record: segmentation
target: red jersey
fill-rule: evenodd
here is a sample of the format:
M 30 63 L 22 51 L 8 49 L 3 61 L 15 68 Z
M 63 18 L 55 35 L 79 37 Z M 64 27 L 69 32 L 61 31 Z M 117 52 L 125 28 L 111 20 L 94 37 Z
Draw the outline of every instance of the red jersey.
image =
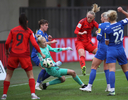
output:
M 10 44 L 12 40 L 11 52 L 10 50 L 10 56 L 17 56 L 21 57 L 20 56 L 24 57 L 28 56 L 26 57 L 30 56 L 29 40 L 30 40 L 32 44 L 36 49 L 38 52 L 41 52 L 39 47 L 37 43 L 36 42 L 35 38 L 34 38 L 32 30 L 29 28 L 27 29 L 29 30 L 25 30 L 21 27 L 23 26 L 20 26 L 20 25 L 12 29 L 11 30 L 6 41 L 5 46 L 6 50 L 10 49 L 9 48 L 9 44 Z
M 96 27 L 98 30 L 98 24 L 94 19 L 90 24 L 87 20 L 87 18 L 82 18 L 84 19 L 81 19 L 76 27 L 76 28 L 74 32 L 76 35 L 77 33 L 77 39 L 78 41 L 82 41 L 87 42 L 91 40 L 91 33 L 94 27 Z M 83 31 L 87 31 L 87 34 L 82 35 L 78 35 L 79 32 L 85 32 Z

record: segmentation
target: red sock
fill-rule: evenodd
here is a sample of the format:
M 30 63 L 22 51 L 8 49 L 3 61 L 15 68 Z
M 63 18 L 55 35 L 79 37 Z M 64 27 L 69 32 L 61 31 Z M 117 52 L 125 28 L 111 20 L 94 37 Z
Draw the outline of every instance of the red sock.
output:
M 10 85 L 10 81 L 5 81 L 4 80 L 3 85 L 4 83 L 3 94 L 7 94 L 8 89 Z
M 35 80 L 36 79 L 32 78 L 30 79 L 29 80 L 29 85 L 31 93 L 35 93 Z
M 81 56 L 80 59 L 79 63 L 80 61 L 81 70 L 84 65 L 85 67 L 85 57 L 83 56 Z

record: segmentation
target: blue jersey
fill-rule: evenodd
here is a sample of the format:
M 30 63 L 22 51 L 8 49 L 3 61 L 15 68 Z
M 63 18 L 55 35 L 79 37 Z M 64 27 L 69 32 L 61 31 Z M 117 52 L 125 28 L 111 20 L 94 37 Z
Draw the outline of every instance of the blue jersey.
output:
M 124 26 L 128 23 L 128 19 L 127 18 L 125 19 L 120 21 L 112 24 L 105 30 L 106 36 L 106 40 L 109 40 L 109 45 L 107 46 L 112 46 L 116 47 L 123 46 L 123 41 L 124 33 L 123 35 L 124 31 Z
M 48 42 L 48 34 L 47 33 L 43 33 L 43 31 L 39 30 L 38 30 L 36 34 L 38 35 L 42 35 L 44 38 L 45 36 L 46 42 Z
M 107 49 L 107 45 L 105 43 L 104 31 L 106 27 L 107 27 L 111 24 L 108 22 L 103 23 L 99 24 L 98 30 L 97 39 L 99 41 L 98 44 L 98 50 L 95 56 L 97 58 L 101 60 L 102 60 L 106 59 Z
M 38 59 L 37 53 L 38 53 L 36 49 L 33 47 L 32 51 L 31 56 L 32 61 L 38 66 L 40 62 L 39 57 Z M 43 31 L 39 30 L 38 30 L 36 34 L 38 35 L 42 35 L 44 38 L 45 36 L 46 42 L 48 42 L 48 37 L 47 33 L 43 33 Z M 36 41 L 37 41 L 36 35 L 35 37 Z
M 103 45 L 105 44 L 105 39 L 104 35 L 105 31 L 104 33 L 106 27 L 107 27 L 111 24 L 108 22 L 103 23 L 99 24 L 98 30 L 97 39 L 99 42 L 98 44 L 100 45 L 104 44 Z
M 116 63 L 116 59 L 117 59 L 120 65 L 127 64 L 127 59 L 123 46 L 124 28 L 125 25 L 128 24 L 128 18 L 124 19 L 118 22 L 111 24 L 110 25 L 105 31 L 106 33 L 106 40 L 109 40 L 109 43 L 107 53 L 107 58 L 106 63 Z

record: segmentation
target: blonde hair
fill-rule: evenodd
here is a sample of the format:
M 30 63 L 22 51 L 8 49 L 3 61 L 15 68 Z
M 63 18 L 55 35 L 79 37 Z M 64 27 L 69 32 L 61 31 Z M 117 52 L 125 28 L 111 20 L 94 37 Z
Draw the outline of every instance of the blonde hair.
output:
M 104 19 L 108 19 L 108 12 L 103 12 L 101 15 Z
M 44 39 L 45 39 L 42 35 L 38 35 L 36 34 L 38 44 L 39 43 L 41 43 L 41 40 Z
M 87 13 L 88 14 L 89 13 L 93 15 L 94 15 L 95 18 L 95 13 L 100 11 L 100 6 L 99 8 L 97 4 L 93 4 L 93 5 L 92 8 L 93 6 L 92 10 Z
M 117 18 L 117 12 L 114 10 L 109 10 L 107 15 L 108 15 L 109 20 L 111 21 L 115 21 Z

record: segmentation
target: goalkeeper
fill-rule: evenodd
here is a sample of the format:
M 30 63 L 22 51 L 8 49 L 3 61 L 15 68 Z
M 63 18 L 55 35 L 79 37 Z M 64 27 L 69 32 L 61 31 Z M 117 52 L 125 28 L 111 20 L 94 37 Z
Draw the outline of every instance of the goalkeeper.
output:
M 46 44 L 46 39 L 43 37 L 42 36 L 38 36 L 38 40 L 37 41 L 40 47 L 41 51 L 45 56 L 46 54 L 46 58 L 51 58 L 53 62 L 53 66 L 49 68 L 44 67 L 43 64 L 43 59 L 39 53 L 38 54 L 39 59 L 40 57 L 41 66 L 45 68 L 46 72 L 50 75 L 55 77 L 59 77 L 58 78 L 51 81 L 43 84 L 44 85 L 42 85 L 44 90 L 45 88 L 46 90 L 47 86 L 61 83 L 65 81 L 65 76 L 63 75 L 71 75 L 76 82 L 83 88 L 86 86 L 76 74 L 74 70 L 67 69 L 61 68 L 60 68 L 56 65 L 61 65 L 61 62 L 59 62 L 55 63 L 52 58 L 49 51 L 55 52 L 59 52 L 67 50 L 71 50 L 73 49 L 69 47 L 65 48 L 53 48 L 50 46 Z

